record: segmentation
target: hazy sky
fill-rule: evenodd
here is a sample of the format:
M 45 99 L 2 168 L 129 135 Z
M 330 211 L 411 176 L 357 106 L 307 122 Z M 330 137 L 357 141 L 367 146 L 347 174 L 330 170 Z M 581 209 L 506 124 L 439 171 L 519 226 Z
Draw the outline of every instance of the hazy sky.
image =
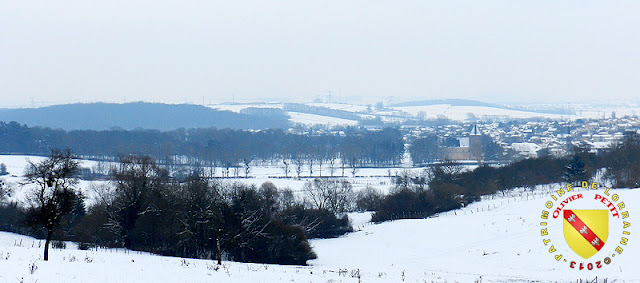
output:
M 164 1 L 78 0 L 56 1 L 0 0 L 0 106 L 9 107 L 79 102 L 117 102 L 142 100 L 176 103 L 190 103 L 260 100 L 307 101 L 330 92 L 335 96 L 393 100 L 411 100 L 441 98 L 472 98 L 485 101 L 568 102 L 620 99 L 638 100 L 640 92 L 640 1 L 477 1 L 460 1 L 292 0 Z

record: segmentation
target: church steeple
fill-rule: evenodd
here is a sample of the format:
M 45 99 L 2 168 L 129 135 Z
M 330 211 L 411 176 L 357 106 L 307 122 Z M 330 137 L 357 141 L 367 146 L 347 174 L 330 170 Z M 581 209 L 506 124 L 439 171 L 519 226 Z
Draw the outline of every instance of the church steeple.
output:
M 481 131 L 479 131 L 476 124 L 475 123 L 472 129 L 469 134 L 469 144 L 471 157 L 479 162 L 481 162 L 483 158 L 482 135 Z
M 478 131 L 477 124 L 474 124 L 474 125 L 470 133 L 470 136 L 479 136 L 482 134 Z

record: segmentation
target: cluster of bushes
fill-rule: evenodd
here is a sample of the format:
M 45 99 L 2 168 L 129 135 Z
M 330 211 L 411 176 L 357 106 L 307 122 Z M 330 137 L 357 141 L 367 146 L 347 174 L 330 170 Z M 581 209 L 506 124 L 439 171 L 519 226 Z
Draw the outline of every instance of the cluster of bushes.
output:
M 396 219 L 419 218 L 424 218 L 440 212 L 456 209 L 460 207 L 462 202 L 462 193 L 464 189 L 454 183 L 446 182 L 459 174 L 459 167 L 452 164 L 435 167 L 432 171 L 427 171 L 420 176 L 413 176 L 406 172 L 397 176 L 395 182 L 395 187 L 389 194 L 379 198 L 377 194 L 364 194 L 361 196 L 371 199 L 377 199 L 376 203 L 377 208 L 372 217 L 372 221 L 379 222 Z M 360 202 L 361 198 L 357 200 Z
M 322 207 L 318 208 L 297 199 L 289 189 L 280 190 L 270 183 L 264 183 L 259 187 L 237 184 L 226 186 L 204 179 L 197 170 L 181 181 L 173 178 L 150 157 L 125 156 L 112 172 L 113 186 L 97 186 L 92 189 L 98 196 L 92 204 L 85 209 L 82 195 L 76 194 L 63 200 L 71 207 L 62 219 L 52 221 L 59 224 L 50 237 L 54 240 L 66 240 L 107 247 L 120 247 L 166 255 L 209 259 L 224 258 L 235 261 L 302 265 L 316 256 L 308 242 L 308 238 L 336 237 L 352 230 L 347 217 L 337 218 L 336 214 Z M 50 215 L 45 206 L 35 206 L 23 207 L 17 204 L 0 205 L 0 229 L 24 233 L 27 227 L 37 228 L 28 234 L 46 238 L 48 226 L 41 221 L 33 221 L 35 213 Z
M 606 168 L 605 177 L 612 182 L 613 186 L 618 187 L 626 187 L 635 188 L 640 187 L 640 135 L 635 132 L 627 132 L 621 141 L 610 151 L 598 156 L 597 161 L 598 167 L 602 167 Z M 585 162 L 585 167 L 589 167 L 591 159 L 587 159 Z
M 569 162 L 565 159 L 545 157 L 540 158 L 523 160 L 501 167 L 481 166 L 471 171 L 463 171 L 461 166 L 451 163 L 439 164 L 421 176 L 411 176 L 406 174 L 396 177 L 395 189 L 380 200 L 379 206 L 372 219 L 377 222 L 403 218 L 424 218 L 440 212 L 452 210 L 477 200 L 482 196 L 517 187 L 524 187 L 564 181 L 567 163 Z
M 640 135 L 634 132 L 628 132 L 612 149 L 595 154 L 585 143 L 574 147 L 569 156 L 558 158 L 548 155 L 536 158 L 522 160 L 500 167 L 480 166 L 471 171 L 462 171 L 458 165 L 450 163 L 441 164 L 434 167 L 421 176 L 412 176 L 408 173 L 397 176 L 394 190 L 384 197 L 375 191 L 366 191 L 360 194 L 357 201 L 364 208 L 375 210 L 372 220 L 377 222 L 403 218 L 424 218 L 439 212 L 456 209 L 464 205 L 477 200 L 482 196 L 519 187 L 533 187 L 537 185 L 562 182 L 572 183 L 593 178 L 604 169 L 604 180 L 609 182 L 613 187 L 640 187 Z

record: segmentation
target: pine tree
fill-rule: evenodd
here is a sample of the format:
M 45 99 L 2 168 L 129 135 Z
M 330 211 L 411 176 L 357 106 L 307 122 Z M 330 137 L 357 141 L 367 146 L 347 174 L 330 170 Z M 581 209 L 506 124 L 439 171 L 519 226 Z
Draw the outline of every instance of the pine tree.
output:
M 565 178 L 567 182 L 572 182 L 584 180 L 586 178 L 586 174 L 585 163 L 583 162 L 581 157 L 577 155 L 575 155 L 572 159 L 567 166 L 567 170 L 565 174 Z

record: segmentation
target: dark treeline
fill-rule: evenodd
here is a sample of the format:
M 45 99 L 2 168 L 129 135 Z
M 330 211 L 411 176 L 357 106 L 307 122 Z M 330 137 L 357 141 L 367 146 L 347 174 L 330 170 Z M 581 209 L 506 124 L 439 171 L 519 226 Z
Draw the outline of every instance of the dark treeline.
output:
M 605 177 L 611 181 L 615 187 L 628 187 L 635 188 L 640 187 L 640 136 L 636 133 L 627 133 L 619 143 L 615 146 L 613 150 L 604 153 L 595 157 L 586 154 L 582 151 L 576 163 L 573 167 L 580 169 L 580 164 L 584 163 L 584 169 L 579 171 L 579 173 L 592 174 L 595 169 L 601 167 L 606 168 Z
M 267 130 L 255 131 L 220 129 L 181 129 L 170 131 L 146 130 L 108 130 L 104 131 L 82 130 L 67 131 L 58 129 L 31 127 L 13 122 L 8 123 L 0 122 L 0 153 L 47 155 L 50 148 L 71 148 L 75 154 L 83 157 L 110 160 L 116 160 L 118 156 L 132 154 L 150 156 L 163 163 L 173 163 L 178 162 L 226 168 L 226 175 L 229 168 L 249 166 L 251 161 L 256 160 L 278 163 L 285 159 L 302 164 L 335 164 L 337 159 L 343 159 L 350 167 L 375 166 L 392 166 L 400 163 L 404 150 L 401 132 L 397 129 L 389 128 L 377 132 L 358 128 L 346 128 L 341 134 L 315 133 L 302 135 L 289 133 L 283 130 Z M 176 160 L 177 156 L 188 158 L 190 160 Z
M 61 192 L 74 197 L 65 197 L 63 203 L 58 197 L 46 202 L 54 205 L 21 205 L 16 203 L 0 204 L 0 229 L 59 240 L 76 241 L 81 243 L 81 248 L 88 248 L 92 246 L 119 247 L 165 255 L 206 259 L 224 258 L 232 261 L 305 265 L 306 261 L 316 257 L 308 242 L 307 238 L 320 238 L 335 237 L 351 231 L 348 218 L 335 216 L 345 211 L 332 211 L 295 198 L 292 191 L 286 189 L 280 190 L 270 183 L 264 183 L 258 188 L 241 184 L 225 185 L 203 178 L 198 170 L 194 170 L 190 175 L 182 179 L 171 178 L 168 171 L 147 156 L 128 156 L 122 158 L 111 174 L 113 185 L 92 188 L 98 197 L 85 209 L 84 199 L 77 189 L 66 187 L 62 190 L 54 191 L 53 196 Z M 51 221 L 32 221 L 42 219 L 40 211 L 47 215 L 57 215 L 55 226 L 42 225 Z M 49 167 L 38 164 L 33 167 L 42 168 L 45 176 Z M 44 179 L 43 190 L 56 187 L 48 186 L 49 179 Z M 63 211 L 56 208 L 62 203 L 70 209 Z M 314 191 L 332 187 L 326 187 L 314 188 L 312 193 L 319 195 Z M 71 184 L 75 182 L 60 180 L 60 184 Z M 39 191 L 33 191 L 35 197 Z M 0 192 L 5 192 L 0 185 Z
M 460 166 L 452 163 L 439 164 L 420 176 L 413 176 L 407 173 L 396 177 L 395 189 L 385 197 L 374 191 L 364 192 L 360 199 L 367 200 L 368 207 L 376 211 L 372 219 L 377 222 L 402 218 L 424 218 L 436 213 L 455 209 L 477 200 L 482 196 L 496 193 L 518 187 L 527 187 L 532 188 L 537 185 L 564 182 L 576 184 L 580 181 L 593 179 L 599 172 L 603 172 L 602 179 L 617 188 L 626 187 L 635 188 L 640 187 L 640 135 L 629 131 L 613 148 L 596 154 L 585 143 L 574 147 L 569 156 L 559 158 L 548 156 L 518 161 L 502 167 L 481 166 L 471 171 L 462 171 Z
M 268 113 L 271 115 L 263 115 L 266 113 L 236 113 L 229 111 L 223 111 L 200 105 L 180 104 L 170 104 L 135 102 L 122 104 L 116 103 L 83 103 L 56 105 L 38 108 L 0 109 L 0 121 L 17 121 L 24 124 L 72 130 L 83 130 L 87 129 L 100 130 L 105 130 L 117 127 L 130 130 L 140 128 L 149 129 L 170 130 L 185 127 L 208 127 L 241 129 L 290 128 L 289 116 L 283 111 Z

